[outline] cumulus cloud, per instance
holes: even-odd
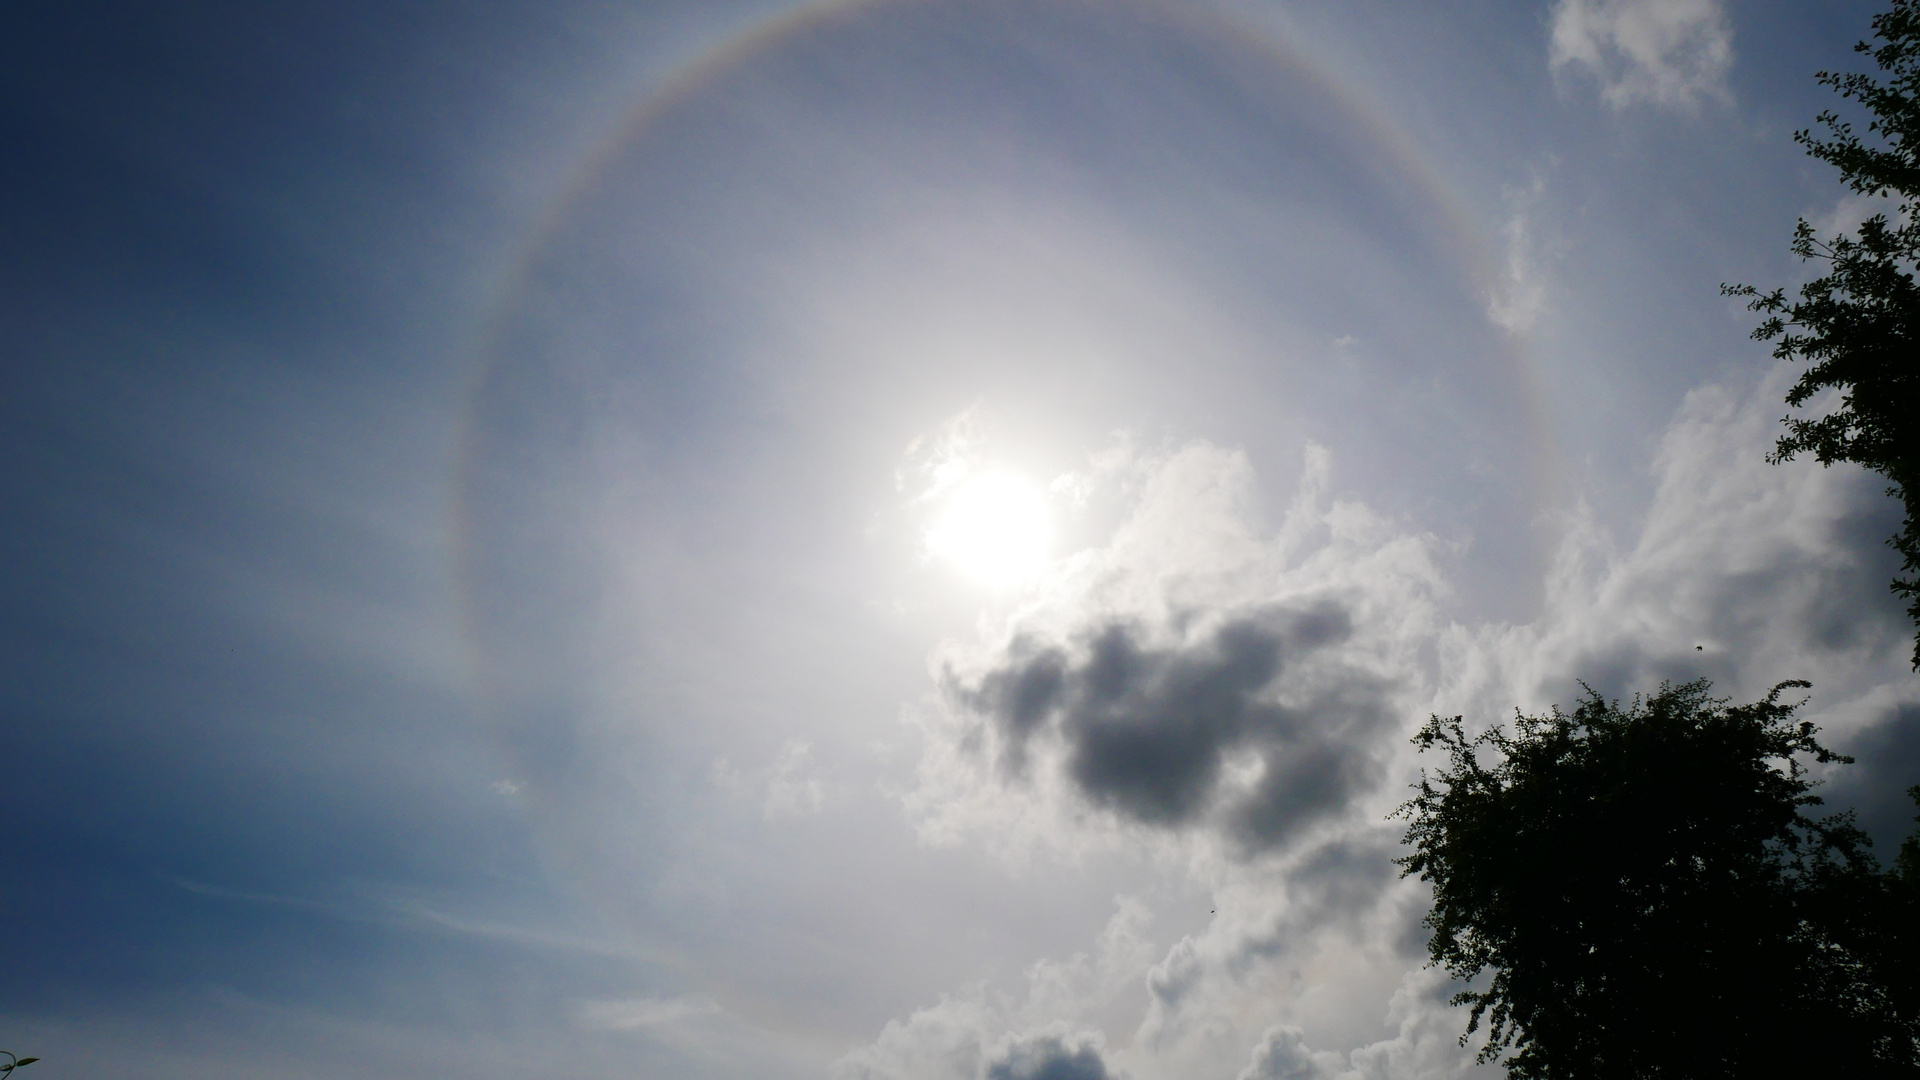
[[[1100,1068],[1124,1064],[1132,1076],[1238,1075],[1243,1080],[1435,1080],[1493,1073],[1472,1064],[1446,973],[1422,969],[1424,891],[1394,873],[1399,827],[1383,819],[1421,765],[1405,737],[1431,711],[1485,724],[1571,700],[1580,679],[1611,695],[1705,675],[1724,693],[1748,700],[1782,677],[1814,680],[1813,718],[1836,746],[1879,752],[1859,769],[1874,789],[1904,787],[1879,774],[1920,757],[1920,695],[1904,666],[1909,630],[1885,587],[1894,559],[1881,543],[1898,519],[1878,480],[1855,469],[1765,463],[1792,370],[1782,365],[1748,386],[1705,386],[1686,396],[1651,458],[1652,497],[1629,533],[1605,529],[1583,508],[1566,514],[1538,616],[1518,624],[1449,622],[1433,539],[1330,494],[1331,457],[1314,449],[1290,507],[1266,525],[1244,456],[1205,443],[1103,464],[1103,482],[1124,480],[1132,508],[1107,543],[1065,559],[1026,605],[973,640],[943,644],[930,661],[938,691],[911,717],[926,736],[918,786],[904,796],[910,814],[930,842],[972,842],[1003,853],[1131,848],[1160,853],[1208,891],[1214,908],[1205,926],[1152,951],[1137,932],[1101,960],[1051,963],[1019,1002],[979,987],[890,1025],[850,1076],[983,1078],[996,1062],[1011,1070],[1070,1060],[1086,1045],[1068,1036],[1094,1030],[1090,986],[1145,996],[1131,1039],[1101,1046]],[[1906,814],[1888,798],[1865,809],[1899,827]]]
[[[1092,949],[1061,960],[1043,960],[1028,967],[1024,994],[998,994],[979,984],[887,1024],[876,1041],[837,1061],[832,1074],[839,1080],[1117,1080],[1126,1075],[1111,1064],[1103,1033],[1083,1023],[1087,1015],[1110,1006],[1119,994],[1138,990],[1140,973],[1151,961],[1155,948],[1141,935],[1152,914],[1137,898],[1117,897],[1114,913]]]
[[[834,1074],[846,1080],[1125,1080],[1125,1074],[1109,1065],[1102,1033],[1091,1030],[1072,1030],[1059,1021],[1040,1029],[991,1039],[982,1032],[998,1019],[979,999],[947,999],[934,1007],[915,1012],[905,1023],[890,1024],[876,1043],[838,1062]]]
[[[1426,968],[1408,971],[1390,1000],[1386,1020],[1394,1030],[1391,1036],[1352,1050],[1346,1056],[1345,1068],[1333,1072],[1331,1080],[1453,1080],[1473,1073],[1491,1080],[1501,1072],[1490,1066],[1473,1067],[1473,1050],[1461,1046],[1462,1018],[1459,1011],[1448,1004],[1449,997],[1460,988],[1443,971]],[[1328,1061],[1327,1056],[1315,1055],[1317,1061]]]
[[[1849,465],[1824,470],[1807,461],[1774,466],[1763,460],[1779,431],[1780,401],[1794,372],[1784,365],[1745,389],[1710,385],[1689,393],[1658,446],[1653,464],[1657,487],[1637,535],[1622,542],[1582,510],[1571,515],[1548,581],[1546,611],[1525,625],[1454,626],[1442,638],[1439,655],[1443,688],[1435,710],[1499,718],[1517,705],[1532,711],[1574,696],[1576,678],[1611,696],[1650,688],[1662,681],[1708,676],[1726,693],[1751,697],[1785,677],[1813,680],[1816,706],[1844,729],[1857,723],[1850,711],[1878,711],[1913,694],[1900,662],[1908,631],[1885,586],[1895,564],[1883,541],[1897,526],[1898,505],[1881,495],[1882,481]]]
[[[1062,644],[1016,637],[997,664],[970,678],[949,674],[946,689],[956,702],[991,725],[1007,772],[1023,769],[1033,740],[1051,735],[1060,745],[1063,766],[1075,789],[1095,805],[1148,825],[1181,826],[1218,816],[1243,842],[1262,847],[1284,840],[1297,828],[1345,805],[1351,793],[1379,775],[1367,743],[1387,718],[1388,684],[1363,668],[1320,660],[1353,637],[1353,614],[1337,600],[1326,598],[1225,613],[1180,612],[1173,628],[1155,628],[1124,620],[1096,620]]]
[[[1425,907],[1425,891],[1403,882],[1367,894],[1368,916],[1351,925],[1334,911],[1295,911],[1280,903],[1265,925],[1236,927],[1181,939],[1148,973],[1149,1011],[1134,1040],[1142,1061],[1156,1065],[1159,1076],[1211,1074],[1247,1080],[1434,1080],[1498,1074],[1473,1067],[1474,1048],[1461,1046],[1464,1015],[1447,1001],[1461,987],[1443,971],[1422,966],[1424,934],[1408,935]],[[1251,882],[1234,886],[1221,901],[1244,911],[1260,907]],[[1244,1026],[1250,1017],[1280,1018],[1264,1028]]]
[[[1561,0],[1554,8],[1550,47],[1551,66],[1556,70],[1580,69],[1599,81],[1602,99],[1617,109],[1638,103],[1691,109],[1704,100],[1728,100],[1726,78],[1733,59],[1731,24],[1720,0]]]
[[[1391,860],[1397,853],[1398,830],[1382,819],[1350,823],[1350,833],[1275,860],[1229,866],[1213,886],[1216,914],[1203,931],[1181,937],[1145,973],[1147,1007],[1135,1033],[1136,1043],[1163,1057],[1205,1056],[1244,1033],[1222,1019],[1244,1014],[1252,1002],[1262,1003],[1261,1011],[1298,1008],[1300,991],[1305,987],[1320,999],[1318,1022],[1353,1031],[1356,1019],[1378,1010],[1381,997],[1342,998],[1342,985],[1375,985],[1383,997],[1421,952],[1424,935],[1416,932],[1426,895],[1417,883],[1400,880]],[[1244,1059],[1243,1042],[1232,1046]],[[1231,1072],[1223,1061],[1217,1072]]]
[[[1110,546],[1075,557],[1043,601],[1017,615],[999,641],[950,649],[938,664],[941,696],[919,804],[935,811],[929,825],[962,827],[968,806],[990,815],[1007,811],[1005,799],[968,802],[965,790],[1022,794],[1028,804],[1068,815],[1103,814],[1120,824],[1173,831],[1203,830],[1244,855],[1276,849],[1318,823],[1338,816],[1381,779],[1379,743],[1403,711],[1408,685],[1405,628],[1431,614],[1426,595],[1436,581],[1423,539],[1401,536],[1361,507],[1323,499],[1328,456],[1314,451],[1298,498],[1278,530],[1263,534],[1249,514],[1250,469],[1240,454],[1199,444],[1136,462],[1142,496]]]
[[[1048,1032],[1012,1040],[986,1063],[984,1080],[1107,1080],[1117,1074],[1110,1073],[1102,1052],[1102,1040],[1098,1033],[1080,1033],[1069,1035]]]
[[[1298,1027],[1281,1025],[1269,1028],[1254,1049],[1248,1066],[1238,1075],[1237,1080],[1323,1080],[1327,1073],[1306,1046],[1304,1032]]]
[[[1454,1080],[1471,1074],[1497,1075],[1493,1067],[1473,1065],[1473,1050],[1460,1046],[1460,1013],[1446,1002],[1457,986],[1435,969],[1409,971],[1392,996],[1386,1018],[1393,1035],[1343,1053],[1310,1050],[1304,1030],[1294,1025],[1276,1025],[1267,1029],[1253,1048],[1247,1065],[1236,1080]]]
[[[1653,463],[1657,486],[1636,536],[1617,538],[1583,511],[1572,514],[1547,584],[1547,610],[1524,625],[1451,626],[1437,648],[1441,687],[1431,710],[1481,723],[1571,700],[1581,679],[1607,696],[1626,696],[1671,681],[1710,677],[1719,693],[1750,701],[1779,680],[1802,677],[1813,683],[1805,716],[1822,726],[1826,743],[1858,757],[1859,764],[1827,770],[1825,796],[1837,807],[1858,808],[1866,825],[1885,840],[1908,832],[1911,814],[1901,792],[1920,775],[1920,689],[1905,665],[1912,630],[1887,587],[1898,558],[1883,542],[1898,528],[1899,505],[1884,495],[1885,481],[1852,465],[1823,469],[1805,460],[1775,467],[1763,459],[1779,432],[1780,402],[1797,371],[1784,364],[1747,387],[1707,386],[1689,392],[1658,446]]]
[[[945,998],[934,1005],[916,1010],[904,1018],[888,1022],[874,1042],[840,1059],[833,1068],[835,1080],[977,1080],[985,1058],[984,1046],[990,1030],[1000,1027],[1003,1020],[985,999],[984,988]]]

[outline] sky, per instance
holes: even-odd
[[[1889,847],[1912,826],[1902,791],[1920,780],[1920,683],[1890,579],[1898,508],[1869,473],[1767,460],[1797,368],[1748,338],[1756,318],[1719,285],[1795,286],[1813,275],[1786,247],[1797,218],[1831,234],[1875,212],[1791,141],[1835,100],[1813,73],[1858,68],[1873,4],[1717,0],[960,0],[185,4],[76,1],[0,12],[4,515],[0,618],[0,1044],[54,1077],[736,1077],[856,1080],[1401,1080],[1480,1077],[1446,974],[1425,967],[1424,886],[1399,877],[1400,805],[1422,766],[1409,737],[1434,713],[1480,728],[1595,692],[1624,699],[1699,676],[1736,701],[1810,679],[1804,714],[1857,763],[1821,768],[1822,793]]]

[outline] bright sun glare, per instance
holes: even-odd
[[[1044,492],[1030,481],[1010,474],[987,474],[967,480],[954,492],[927,534],[928,549],[974,580],[995,587],[1011,586],[1034,577],[1045,563],[1051,530]]]

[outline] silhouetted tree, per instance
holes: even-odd
[[[1779,439],[1770,461],[1787,461],[1806,451],[1824,465],[1852,461],[1884,475],[1906,510],[1902,529],[1889,541],[1903,556],[1903,574],[1891,584],[1917,625],[1912,665],[1920,670],[1920,502],[1920,293],[1912,273],[1920,246],[1920,13],[1909,0],[1894,0],[1890,9],[1871,20],[1878,45],[1860,41],[1855,50],[1871,56],[1885,77],[1884,82],[1867,74],[1819,72],[1816,80],[1863,106],[1871,116],[1865,141],[1831,109],[1818,115],[1825,138],[1803,129],[1794,136],[1810,155],[1839,168],[1841,180],[1857,194],[1895,200],[1892,214],[1873,214],[1852,234],[1822,239],[1803,218],[1796,225],[1791,249],[1800,259],[1825,262],[1827,273],[1801,287],[1799,299],[1789,302],[1781,288],[1761,295],[1753,286],[1721,286],[1726,294],[1752,297],[1750,307],[1767,315],[1752,336],[1777,343],[1773,355],[1810,364],[1785,400],[1798,408],[1829,387],[1841,391],[1841,406],[1825,415],[1787,418],[1788,434]]]
[[[1489,1030],[1481,1061],[1501,1059],[1515,1078],[1913,1077],[1920,1074],[1912,958],[1920,850],[1909,849],[1895,873],[1881,875],[1850,815],[1818,816],[1806,763],[1847,761],[1823,747],[1781,693],[1807,683],[1784,682],[1758,703],[1731,707],[1702,680],[1662,689],[1623,708],[1589,691],[1571,713],[1516,717],[1515,726],[1468,737],[1459,719],[1433,718],[1414,741],[1448,759],[1397,813],[1410,821],[1402,870],[1432,884],[1430,957],[1459,979],[1485,979],[1453,1000],[1471,1007],[1465,1042],[1486,1020]]]

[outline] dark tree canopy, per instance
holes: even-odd
[[[1780,697],[1788,682],[1754,704],[1729,707],[1703,680],[1671,687],[1624,707],[1589,691],[1572,712],[1517,718],[1513,729],[1467,736],[1459,719],[1433,718],[1414,741],[1446,755],[1445,767],[1423,775],[1416,794],[1398,813],[1410,821],[1403,870],[1432,884],[1430,959],[1461,980],[1483,980],[1453,999],[1472,1008],[1464,1042],[1485,1020],[1490,1030],[1480,1060],[1504,1059],[1516,1078],[1920,1077],[1920,1024],[1914,1012],[1919,873],[1880,873],[1848,815],[1817,817],[1807,762],[1841,762]]]
[[[1838,168],[1842,182],[1858,194],[1892,200],[1892,212],[1872,215],[1853,235],[1824,239],[1803,219],[1796,226],[1791,250],[1801,259],[1825,262],[1827,273],[1801,287],[1799,298],[1790,302],[1780,288],[1763,295],[1751,286],[1723,286],[1723,292],[1751,297],[1751,308],[1767,315],[1753,337],[1775,343],[1774,356],[1805,361],[1809,366],[1785,400],[1791,406],[1802,407],[1825,389],[1839,390],[1841,405],[1826,415],[1791,417],[1770,461],[1784,461],[1809,452],[1821,463],[1854,462],[1885,476],[1906,510],[1903,528],[1889,541],[1904,557],[1903,571],[1891,587],[1906,600],[1917,628],[1912,663],[1920,670],[1920,502],[1920,326],[1920,293],[1912,273],[1920,252],[1920,136],[1920,11],[1908,0],[1895,0],[1872,23],[1878,44],[1860,42],[1855,49],[1872,57],[1884,77],[1820,72],[1816,79],[1864,108],[1871,117],[1865,138],[1831,109],[1817,116],[1824,138],[1803,130],[1794,137],[1811,155]]]

